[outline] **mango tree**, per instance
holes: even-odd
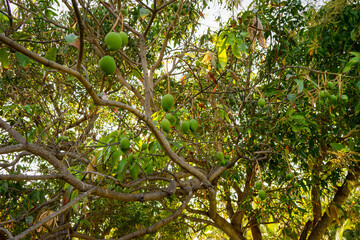
[[[1,10],[0,58],[1,62],[0,103],[0,153],[2,157],[0,164],[0,234],[12,238],[64,239],[70,237],[85,239],[129,239],[139,237],[146,239],[182,239],[205,235],[234,239],[319,239],[344,226],[357,224],[359,164],[360,87],[359,74],[359,28],[360,8],[345,1],[332,1],[318,9],[302,5],[300,1],[254,1],[245,12],[241,10],[239,1],[227,1],[224,6],[237,11],[221,29],[201,35],[198,31],[201,19],[207,18],[204,12],[211,1],[172,0],[168,1],[81,1],[19,1],[5,0]]]

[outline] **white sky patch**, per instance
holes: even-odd
[[[231,11],[227,9],[223,6],[217,2],[212,2],[206,9],[205,8],[203,13],[205,17],[206,18],[201,18],[200,22],[201,26],[198,31],[199,34],[204,34],[202,33],[208,32],[207,31],[209,27],[211,31],[216,31],[220,29],[222,24],[226,23],[230,18],[234,16],[235,17],[240,13],[238,12],[242,11],[246,10],[249,5],[252,1],[253,0],[244,0],[242,3],[242,7],[239,9],[235,9]]]

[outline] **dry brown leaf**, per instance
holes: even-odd
[[[95,167],[97,163],[97,160],[95,156],[94,155],[92,160],[91,163],[89,163],[85,169],[85,171],[95,171],[95,170],[94,166]],[[89,177],[90,177],[93,182],[95,179],[95,174],[90,174],[86,176]]]
[[[77,48],[78,50],[80,47],[80,45],[79,38],[75,38],[77,39],[72,43],[69,43],[69,45],[71,45]]]
[[[204,55],[204,57],[202,61],[204,64],[208,65],[210,63],[214,66],[216,66],[216,58],[215,54],[209,51]]]
[[[57,222],[59,218],[55,217],[53,218],[47,222],[45,224],[49,227],[50,227],[54,228],[58,226]],[[36,222],[40,221],[44,219],[54,213],[54,212],[50,210],[47,210],[41,214]],[[38,230],[38,232],[45,231],[46,229],[45,227],[41,226]]]
[[[213,73],[212,72],[208,72],[208,75],[211,80],[216,84],[217,84],[217,81]]]
[[[264,30],[262,22],[258,18],[254,18],[252,19],[252,23],[249,27],[248,30],[250,34],[249,37],[253,42],[251,43],[254,44],[257,38],[261,47],[265,48],[267,47],[266,40],[264,36]]]
[[[313,95],[312,95],[310,91],[307,91],[307,94],[310,96],[311,100],[311,104],[314,108],[315,106],[315,99]]]

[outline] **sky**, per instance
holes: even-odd
[[[234,13],[235,17],[238,13],[237,12],[233,12],[221,7],[219,3],[215,2],[211,3],[209,7],[204,10],[204,14],[205,18],[201,19],[200,24],[201,22],[201,26],[198,32],[202,33],[206,32],[208,28],[209,28],[214,31],[218,30],[220,27],[220,22],[221,22],[225,23]],[[246,10],[249,5],[252,1],[253,0],[243,0],[242,3],[242,8],[240,8],[241,11]],[[216,20],[219,16],[220,17],[220,21],[216,21]]]

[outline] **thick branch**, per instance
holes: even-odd
[[[251,230],[252,236],[254,240],[262,240],[262,236],[261,231],[260,229],[256,218],[255,215],[251,215],[250,218],[249,223]]]
[[[241,206],[242,204],[248,197],[251,192],[251,187],[253,184],[256,171],[255,165],[254,164],[250,167],[248,167],[247,172],[245,186],[243,191],[239,197],[238,195],[238,205]],[[245,212],[244,209],[243,209],[239,207],[237,211],[235,213],[231,221],[233,225],[241,227],[243,218]]]
[[[72,0],[72,3],[77,21],[79,28],[80,37],[79,35],[80,46],[78,56],[77,65],[76,67],[78,71],[82,68],[81,67],[83,57],[84,49],[84,25],[83,25],[80,12],[78,8],[77,2],[74,0]]]
[[[143,79],[145,91],[145,102],[144,106],[145,112],[146,117],[150,118],[152,114],[151,107],[151,106],[153,99],[153,82],[150,75],[148,68],[148,66],[146,56],[146,41],[145,37],[141,37],[140,40],[140,53],[141,63],[143,71]]]
[[[343,184],[337,191],[332,201],[328,206],[327,208],[330,208],[332,206],[341,206],[349,196],[353,187],[353,182],[357,181],[360,175],[360,167],[356,167],[353,172],[349,171],[347,176]],[[309,236],[308,240],[320,240],[329,226],[330,226],[333,220],[333,218],[326,213],[331,211],[325,211],[325,212],[321,218],[317,223],[311,232]]]
[[[52,175],[0,175],[0,180],[5,180],[10,181],[8,180],[15,181],[30,181],[37,180],[54,179],[62,179],[63,177],[63,175],[59,174],[56,174]]]

